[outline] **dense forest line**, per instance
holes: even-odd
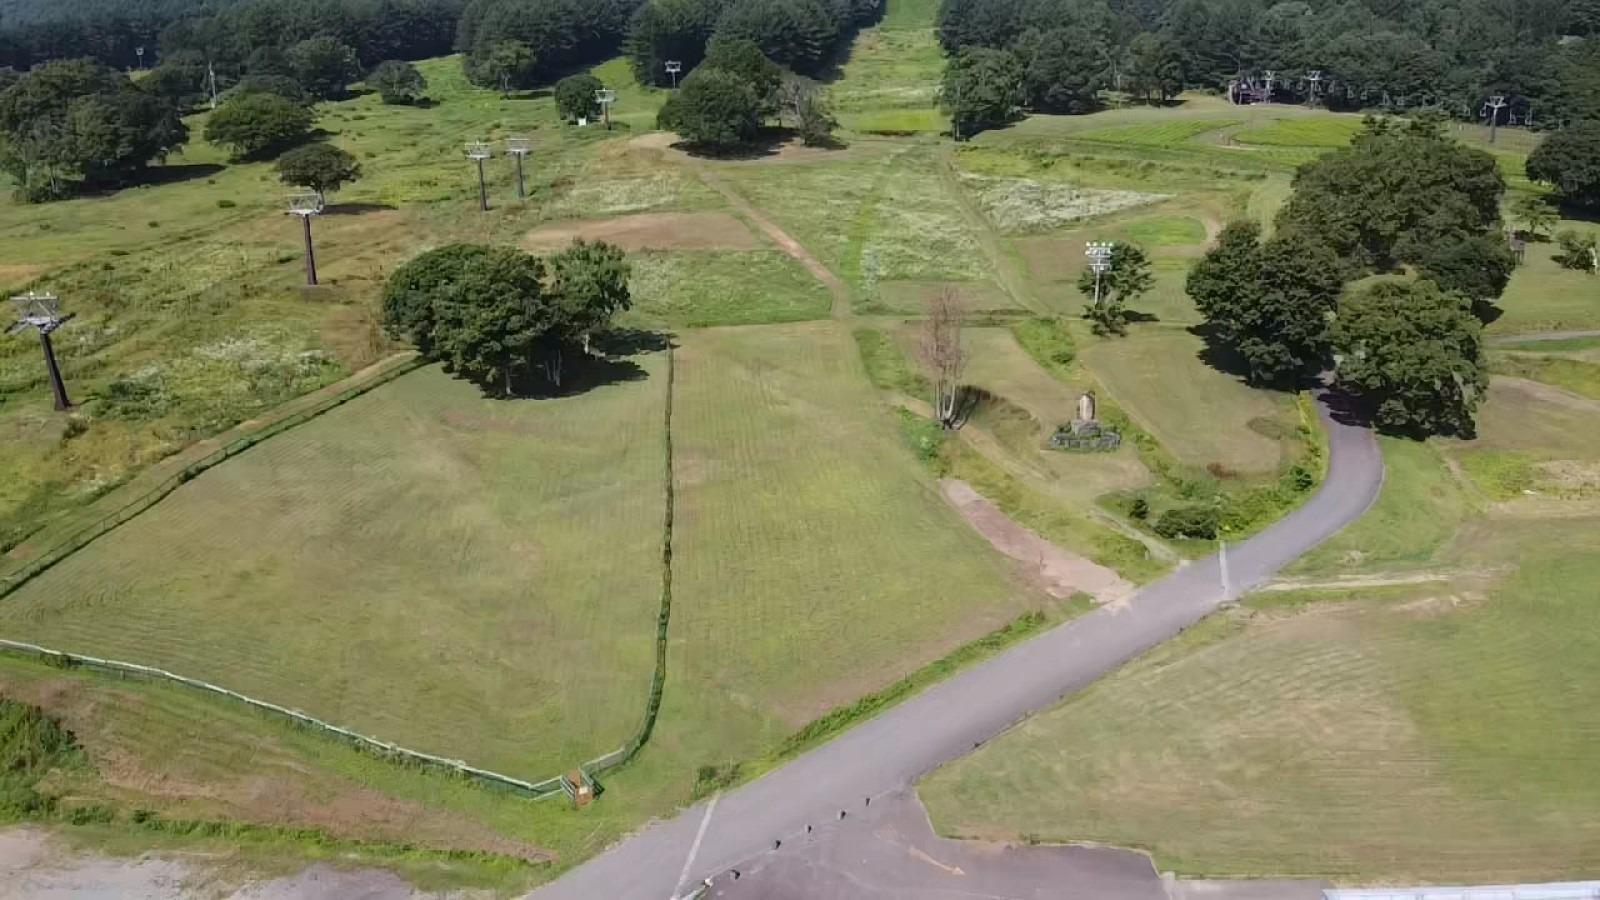
[[[939,38],[958,66],[985,80],[961,86],[991,106],[970,118],[973,128],[990,123],[1006,104],[1077,113],[1094,104],[1101,90],[1119,88],[1154,101],[1168,100],[1187,87],[1234,92],[1242,100],[1312,101],[1338,109],[1437,109],[1456,118],[1479,119],[1492,95],[1507,99],[1499,123],[1555,127],[1584,119],[1600,119],[1600,0],[1165,0],[943,0],[938,19]]]

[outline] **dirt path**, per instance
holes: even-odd
[[[1064,550],[1017,524],[965,482],[955,479],[941,479],[940,486],[942,494],[962,515],[970,525],[998,551],[1027,567],[1030,577],[1053,597],[1064,600],[1079,592],[1092,595],[1099,604],[1128,597],[1135,587],[1112,570]]]
[[[1600,414],[1600,401],[1545,383],[1511,376],[1495,375],[1494,380],[1500,382],[1537,399],[1580,412],[1595,414]]]
[[[120,858],[75,848],[35,827],[18,827],[0,831],[0,900],[168,900],[175,897],[220,898],[239,900],[418,900],[443,896],[419,891],[391,872],[371,868],[349,869],[317,863],[293,875],[270,878],[253,878],[237,874],[237,868],[228,857],[185,853],[147,853],[136,857]],[[471,891],[449,893],[452,898],[489,897],[488,892]]]
[[[1549,342],[1600,337],[1600,330],[1574,330],[1570,331],[1540,332],[1495,336],[1490,338],[1488,343],[1492,345],[1500,345],[1535,342]]]
[[[1005,253],[1000,242],[1000,235],[961,185],[950,151],[946,149],[940,153],[938,167],[941,178],[952,195],[957,201],[965,217],[977,232],[980,244],[1001,286],[1019,307],[1037,312],[1049,314],[1049,310],[1029,291],[1027,279],[1016,270],[1015,261]]]
[[[778,225],[752,204],[731,185],[703,163],[693,163],[692,168],[702,182],[725,198],[735,209],[758,227],[786,253],[799,262],[820,282],[828,289],[832,297],[831,313],[834,318],[844,320],[853,318],[850,291],[843,281]]]

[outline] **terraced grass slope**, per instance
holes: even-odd
[[[515,774],[541,777],[619,746],[639,723],[652,669],[664,497],[663,358],[654,354],[618,366],[618,382],[560,399],[494,401],[432,367],[413,372],[202,475],[144,514],[25,586],[0,605],[0,634],[65,650],[147,663],[210,681],[402,744]]]

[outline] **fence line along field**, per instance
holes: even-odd
[[[202,475],[144,514],[23,587],[0,610],[5,635],[73,652],[132,660],[203,679],[402,744],[505,772],[543,777],[622,744],[640,720],[652,670],[663,502],[663,360],[657,353],[619,367],[627,379],[571,397],[526,401],[486,401],[474,387],[430,367],[411,373]]]

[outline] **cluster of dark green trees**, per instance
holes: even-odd
[[[1253,384],[1296,384],[1332,363],[1338,385],[1364,405],[1380,427],[1406,434],[1472,434],[1474,412],[1485,390],[1480,333],[1516,264],[1498,214],[1505,186],[1491,155],[1448,139],[1439,120],[1425,118],[1403,125],[1372,118],[1353,144],[1302,167],[1269,240],[1254,222],[1232,223],[1191,273],[1186,287],[1207,321],[1207,336],[1222,357],[1231,358]]]
[[[752,39],[718,34],[711,39],[704,58],[683,81],[680,88],[658,112],[658,127],[676,132],[690,144],[715,151],[735,147],[754,140],[763,120],[773,115],[792,122],[805,144],[813,146],[829,144],[836,123],[824,94],[811,79],[786,71],[770,59]]]
[[[410,341],[420,352],[498,396],[512,396],[531,383],[561,387],[571,358],[587,358],[592,339],[608,328],[614,316],[630,307],[629,267],[621,250],[607,243],[579,241],[544,260],[515,248],[459,243],[423,253],[396,270],[387,283],[382,301],[385,327],[396,337]]]
[[[25,75],[0,73],[0,167],[15,180],[20,197],[35,201],[61,198],[85,187],[106,187],[120,185],[137,175],[150,161],[162,159],[183,145],[188,133],[173,104],[134,85],[123,73],[88,59],[51,62]]]
[[[327,36],[352,49],[361,66],[368,68],[386,59],[418,59],[449,53],[462,11],[462,0],[20,0],[0,23],[0,67],[23,69],[54,59],[88,57],[121,69],[191,56],[215,64],[220,75],[231,79],[244,72],[253,53],[282,51],[308,38]],[[142,62],[136,50],[145,49]]]
[[[1500,122],[1507,125],[1510,115],[1548,127],[1600,117],[1600,3],[1595,0],[1062,0],[943,0],[939,16],[940,39],[952,62],[944,93],[959,127],[976,128],[1007,120],[1023,108],[1065,112],[1092,110],[1101,90],[1115,87],[1156,102],[1170,99],[1186,88],[1222,90],[1236,79],[1252,79],[1263,87],[1265,72],[1274,72],[1273,95],[1278,100],[1312,100],[1336,108],[1438,109],[1457,118],[1476,119],[1490,95],[1504,95],[1511,103]],[[1307,74],[1321,73],[1314,89]]]
[[[628,29],[627,50],[637,77],[641,82],[667,85],[671,79],[664,66],[669,59],[681,63],[686,74],[703,62],[713,37],[750,40],[771,61],[800,74],[816,76],[833,60],[840,44],[856,28],[876,21],[883,14],[884,0],[647,0],[638,10]]]

